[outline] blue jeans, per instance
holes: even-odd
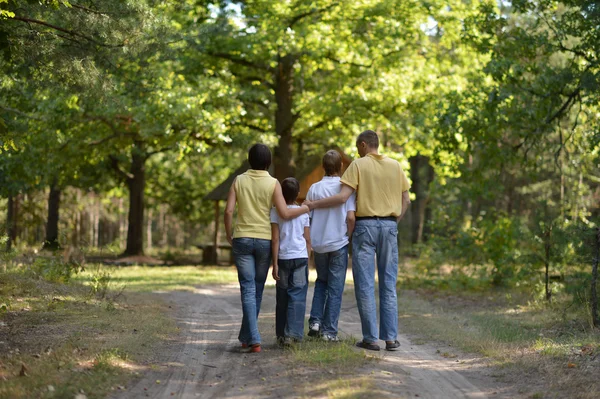
[[[282,259],[278,260],[279,272],[280,279],[276,284],[276,333],[277,337],[287,337],[302,340],[304,332],[304,320],[306,305],[306,299],[308,288],[308,258],[301,258],[299,259],[284,260]]]
[[[339,316],[341,309],[342,299],[348,263],[348,244],[342,248],[338,250],[326,253],[320,253],[314,252],[314,256],[317,273],[309,323],[318,322],[321,326],[321,333],[337,337]]]
[[[232,248],[234,257],[234,261],[237,268],[241,294],[241,298],[243,314],[242,323],[238,338],[241,343],[252,345],[262,342],[258,329],[258,317],[260,309],[264,287],[271,261],[271,240],[248,238],[234,238]]]
[[[397,222],[392,220],[362,220],[358,219],[353,234],[352,251],[352,267],[355,286],[355,293],[361,321],[363,340],[369,343],[374,343],[378,339],[392,341],[397,338],[398,326],[398,317],[396,285],[398,270],[398,263]],[[377,311],[375,297],[375,284],[374,276],[376,261],[379,282],[380,328],[379,335],[377,328]]]

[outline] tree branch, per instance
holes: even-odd
[[[122,170],[119,165],[119,160],[113,155],[109,155],[110,164],[113,169],[117,174],[117,176],[125,181],[127,181],[131,179],[133,179],[133,175]]]
[[[295,24],[300,21],[304,18],[313,15],[319,14],[332,8],[338,5],[340,3],[336,2],[335,2],[329,5],[329,6],[318,9],[313,8],[312,10],[297,15],[292,18],[291,19],[288,25],[289,28],[292,29],[294,24]]]
[[[114,45],[103,43],[96,40],[81,33],[54,25],[50,24],[46,22],[34,19],[17,16],[10,19],[24,22],[37,24],[48,27],[55,30],[74,36],[80,37],[92,43],[100,46],[113,48],[118,47],[123,47],[125,44],[120,44]]]
[[[253,68],[261,70],[269,71],[272,69],[266,65],[242,59],[234,56],[228,53],[214,52],[210,51],[205,54],[215,57],[223,59],[228,60],[239,65]]]

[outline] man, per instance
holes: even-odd
[[[374,131],[368,130],[361,133],[355,141],[360,158],[352,162],[341,178],[342,186],[340,193],[330,197],[316,201],[305,201],[310,209],[325,208],[342,204],[356,191],[357,201],[356,222],[352,244],[352,265],[356,296],[361,322],[363,340],[357,343],[358,347],[370,350],[379,351],[378,339],[384,340],[388,351],[399,350],[400,344],[397,339],[398,325],[397,295],[396,288],[398,265],[397,223],[404,217],[410,202],[408,191],[410,185],[399,163],[378,153],[379,139]],[[380,322],[378,334],[375,295],[375,263],[376,261],[379,281]]]

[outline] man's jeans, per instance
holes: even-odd
[[[301,258],[299,259],[284,260],[282,259],[278,260],[279,272],[280,279],[276,284],[276,336],[293,338],[297,340],[302,340],[304,332],[304,320],[306,305],[306,299],[308,287],[308,258]]]
[[[398,325],[398,318],[396,286],[398,269],[397,223],[393,220],[364,219],[357,220],[353,235],[352,250],[352,266],[357,304],[361,320],[362,333],[364,342],[373,343],[379,339],[389,341],[397,339]],[[379,283],[380,321],[380,330],[378,335],[374,277],[376,260]]]
[[[338,324],[342,301],[342,296],[345,284],[348,261],[348,244],[342,248],[338,250],[326,253],[320,253],[314,252],[314,256],[317,273],[317,278],[315,285],[309,323],[318,322],[321,326],[321,333],[333,336],[337,336],[338,328]]]
[[[248,238],[234,238],[232,247],[234,258],[238,273],[238,278],[240,286],[243,315],[241,328],[238,338],[241,343],[251,345],[256,344],[261,342],[257,321],[260,309],[264,287],[271,261],[271,240]]]

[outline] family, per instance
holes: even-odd
[[[352,244],[352,270],[363,338],[356,345],[362,349],[380,351],[379,340],[385,341],[385,350],[398,351],[398,316],[396,286],[398,270],[398,254],[397,225],[407,211],[410,201],[408,191],[410,185],[399,163],[379,153],[379,138],[374,131],[366,130],[357,137],[356,144],[360,158],[352,162],[341,177],[342,159],[338,151],[330,150],[323,157],[324,178],[311,186],[302,205],[295,204],[301,187],[295,178],[286,178],[280,183],[267,172],[271,162],[271,152],[265,144],[254,144],[248,154],[250,169],[236,178],[229,192],[225,212],[225,230],[232,248],[240,286],[243,317],[238,338],[245,352],[261,352],[261,338],[258,328],[258,319],[263,291],[269,268],[273,264],[272,276],[276,281],[276,333],[278,342],[285,346],[302,340],[308,287],[308,261],[312,251],[317,273],[307,335],[334,342],[338,341],[338,326],[348,261],[348,246]],[[378,273],[380,313],[378,327],[375,295],[375,269]],[[232,227],[236,203],[237,215],[234,231]]]

